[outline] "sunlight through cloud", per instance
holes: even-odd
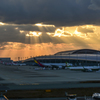
[[[30,31],[30,32],[25,35],[27,36],[39,36],[43,33],[42,32]]]
[[[60,36],[67,37],[72,36],[72,33],[68,32],[70,31],[65,31],[64,27],[61,29],[59,29],[59,28],[55,30],[55,33],[53,33],[47,32],[48,35],[50,35],[54,34],[53,37],[62,37]]]
[[[51,27],[55,27],[55,25],[44,24],[40,23],[36,23],[35,26],[40,26]]]
[[[0,21],[0,25],[5,25],[5,23],[1,22]]]
[[[20,33],[24,33],[26,31],[20,30]]]

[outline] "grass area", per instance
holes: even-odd
[[[46,98],[50,97],[48,98],[53,97],[66,97],[65,94],[66,91],[68,94],[77,94],[77,96],[86,96],[84,95],[88,96],[92,96],[93,93],[98,92],[100,93],[100,88],[70,88],[68,89],[58,89],[44,90],[10,90],[5,94],[7,97],[8,98],[13,98],[11,99],[17,98],[15,99],[20,98]]]

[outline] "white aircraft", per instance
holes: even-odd
[[[5,63],[5,65],[12,65],[12,63]]]
[[[99,66],[83,66],[85,67],[81,66],[77,66],[79,67],[67,67],[68,69],[73,70],[81,70],[85,72],[92,72],[94,70],[99,70],[100,69]]]
[[[66,63],[42,63],[43,65],[53,69],[54,68],[58,69],[62,69],[66,67]]]
[[[16,63],[12,62],[12,65],[21,66],[25,66],[27,64],[23,63]]]
[[[63,63],[41,63],[37,60],[34,58],[34,62],[41,67],[45,68],[44,67],[46,68],[50,68],[55,69],[53,68],[60,69],[65,69],[65,68],[73,70],[81,70],[85,72],[85,71],[92,72],[94,70],[99,70],[100,68],[97,66],[86,66],[82,67],[84,66],[72,67],[74,65],[71,63],[67,63],[69,62]]]
[[[100,100],[100,93],[94,93],[92,96],[93,99],[96,100]]]
[[[12,62],[12,64],[18,66],[20,64]]]
[[[25,66],[27,64],[23,63],[20,63],[19,66]]]
[[[37,60],[34,58],[34,60],[35,64],[36,64],[41,67],[44,68],[45,67],[46,68],[50,68],[55,69],[53,68],[60,69],[66,66],[66,63],[42,63]]]

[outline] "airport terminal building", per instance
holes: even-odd
[[[59,52],[53,55],[41,56],[35,57],[37,60],[43,63],[65,63],[66,62],[71,63],[75,66],[99,66],[100,64],[100,51],[96,50],[88,49],[82,49],[78,50],[74,50],[66,51]],[[31,58],[26,61],[27,62],[33,62],[33,58]]]

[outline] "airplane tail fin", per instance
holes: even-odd
[[[68,67],[68,62],[66,62],[66,67]]]
[[[44,65],[39,62],[39,61],[34,58],[34,62],[40,66],[41,67],[46,67]]]
[[[66,63],[66,67],[71,67],[67,61]]]

